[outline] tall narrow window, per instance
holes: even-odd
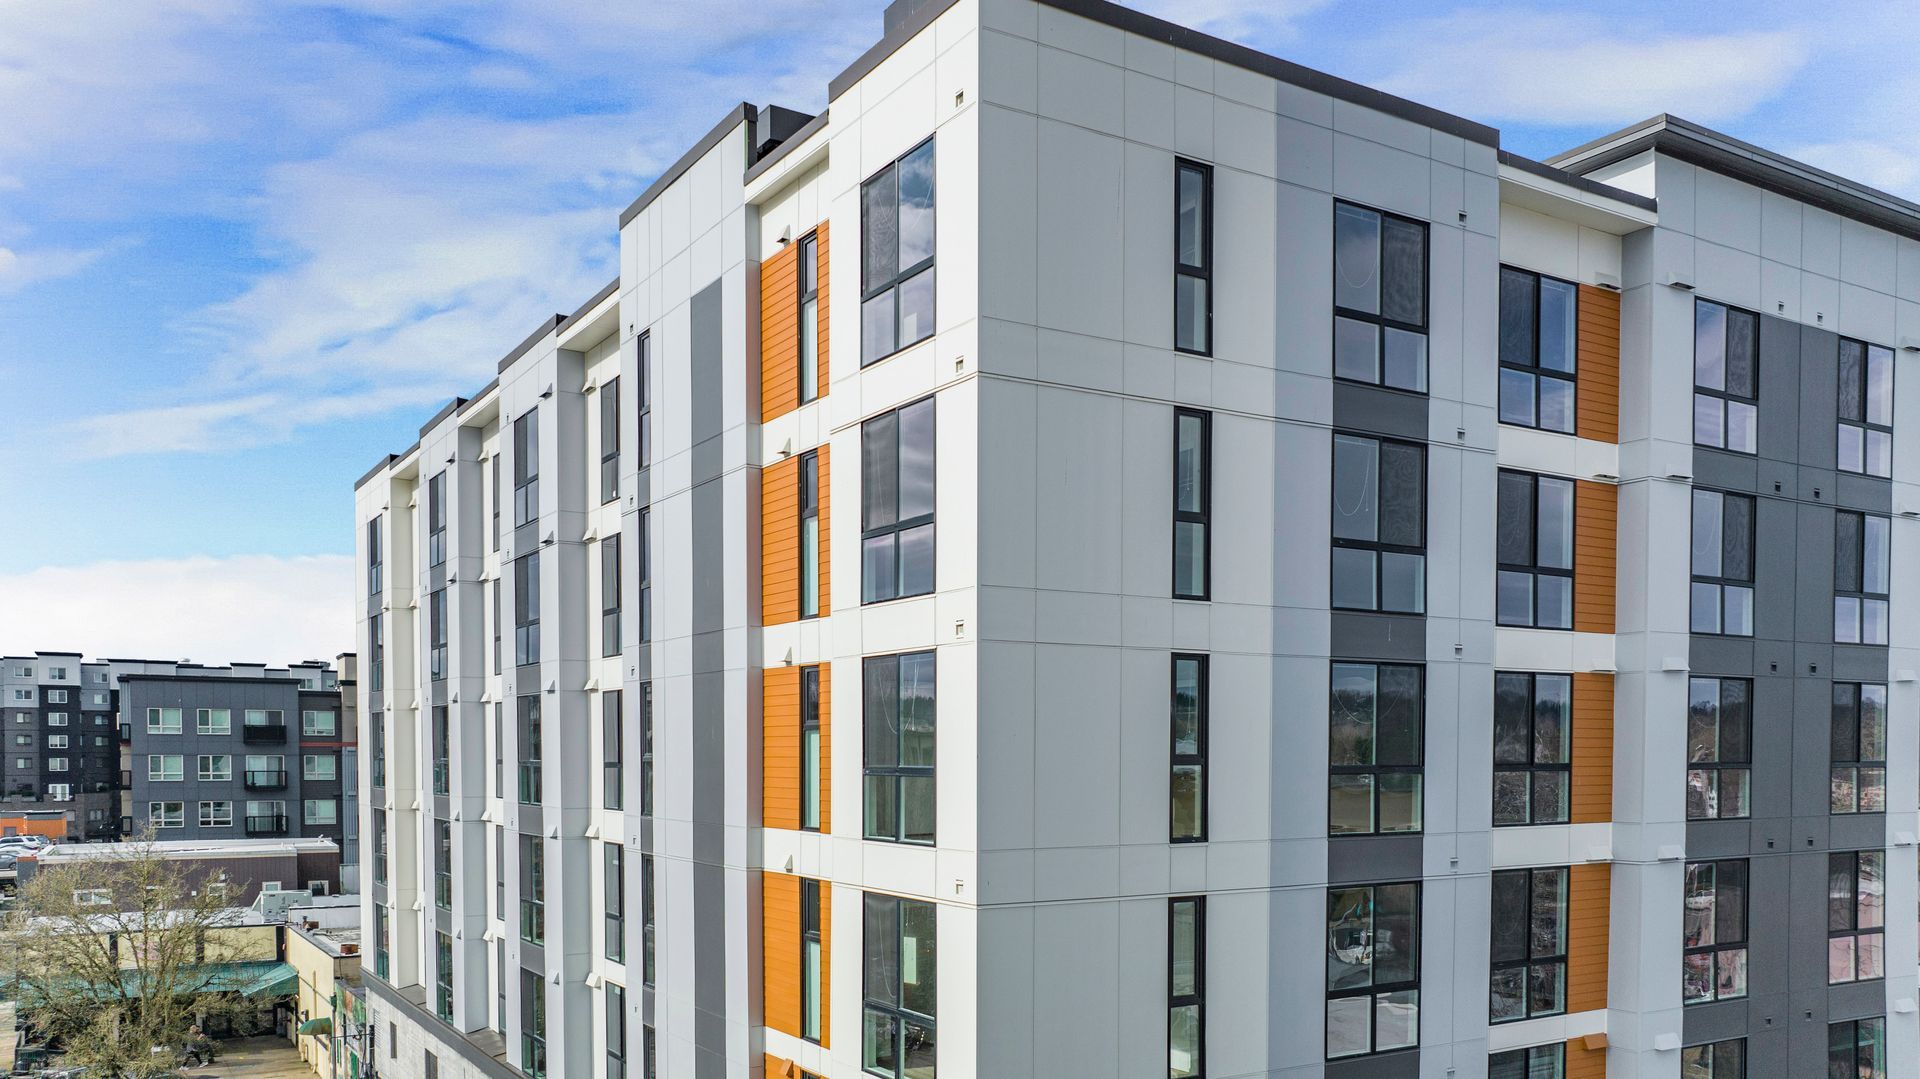
[[[1489,1079],[1565,1079],[1565,1043],[1555,1043],[1493,1053],[1489,1054],[1487,1075]],[[1685,1075],[1683,1079],[1741,1079],[1735,1076],[1721,1077]]]
[[[862,366],[868,365],[932,335],[934,327],[935,183],[933,138],[928,139],[866,181],[862,187]]]
[[[607,1052],[607,1079],[625,1079],[627,1050],[626,994],[624,987],[608,982],[605,991],[605,1017]]]
[[[603,934],[604,940],[604,954],[608,960],[624,963],[625,948],[624,929],[625,902],[624,849],[619,842],[603,843],[603,895],[605,910]]]
[[[1207,818],[1207,754],[1208,656],[1176,653],[1172,658],[1170,839],[1174,842],[1205,841]]]
[[[818,1043],[822,1036],[823,968],[820,881],[804,877],[800,882],[801,916],[800,934],[801,944],[801,1034],[804,1039]]]
[[[1884,684],[1836,683],[1832,685],[1830,805],[1833,814],[1880,813],[1886,810],[1887,688]]]
[[[436,932],[436,1015],[442,1022],[451,1022],[453,1018],[453,987],[454,981],[452,940],[447,934]]]
[[[434,823],[434,906],[441,910],[450,910],[452,894],[451,827],[450,820],[436,819]]]
[[[1334,608],[1423,614],[1425,582],[1425,451],[1421,446],[1354,435],[1334,434],[1331,604]]]
[[[514,526],[518,527],[534,521],[539,516],[539,447],[538,424],[539,416],[537,409],[528,412],[514,422],[513,431],[514,481]]]
[[[935,839],[935,785],[936,653],[928,652],[866,658],[864,662],[865,838],[930,845]]]
[[[377,516],[366,523],[366,544],[368,555],[368,571],[367,586],[369,596],[379,596],[383,591],[383,577],[384,564],[382,532],[381,528],[382,518]],[[373,605],[373,609],[378,610],[377,605]]]
[[[1888,1073],[1885,1022],[1884,1016],[1829,1023],[1828,1058],[1828,1076],[1837,1079],[1885,1079]]]
[[[1210,511],[1211,507],[1210,440],[1210,414],[1178,408],[1175,413],[1174,449],[1173,550],[1172,595],[1179,599],[1207,599],[1210,593]]]
[[[1757,451],[1758,317],[1752,313],[1702,299],[1695,302],[1695,344],[1694,441],[1698,445],[1750,454]]]
[[[1577,285],[1512,267],[1500,268],[1499,419],[1503,423],[1565,433],[1575,431],[1575,373],[1577,350]]]
[[[1204,1075],[1205,1013],[1205,899],[1202,895],[1169,899],[1169,967],[1168,1004],[1169,1076],[1173,1079],[1198,1079]]]
[[[370,615],[368,620],[369,680],[369,689],[374,692],[381,692],[384,688],[384,615],[377,612]]]
[[[1184,159],[1175,159],[1174,347],[1179,351],[1206,355],[1212,352],[1212,254],[1213,208],[1211,167]]]
[[[450,726],[448,705],[435,705],[431,711],[432,793],[443,796],[450,794]]]
[[[1681,1051],[1681,1079],[1746,1079],[1746,1040],[1742,1038],[1686,1047]]]
[[[1748,863],[1743,859],[1689,863],[1685,866],[1683,920],[1683,1001],[1686,1005],[1747,996],[1747,901]]]
[[[515,657],[516,667],[540,662],[540,553],[536,551],[513,561],[515,633]]]
[[[1328,892],[1326,1054],[1328,1060],[1412,1047],[1419,1041],[1420,884],[1414,882],[1330,888]]]
[[[619,497],[620,410],[620,391],[619,378],[608,379],[599,389],[600,421],[600,495],[602,503],[611,502]]]
[[[642,863],[642,964],[643,984],[651,988],[655,983],[656,961],[656,885],[654,856],[643,854]]]
[[[1755,500],[1749,496],[1699,489],[1693,491],[1692,536],[1691,632],[1752,637],[1754,610],[1753,592],[1755,527]]]
[[[801,669],[800,706],[801,710],[800,825],[803,830],[816,831],[820,830],[820,811],[821,787],[820,667],[810,666]]]
[[[659,1079],[657,1068],[656,1043],[655,1028],[651,1025],[643,1025],[643,1079]]]
[[[522,968],[520,976],[521,984],[521,1070],[532,1079],[546,1079],[546,982],[540,973]]]
[[[652,816],[654,805],[653,770],[653,699],[652,686],[650,681],[640,685],[641,699],[640,732],[641,736],[641,802],[640,811],[643,816]]]
[[[637,359],[636,402],[637,446],[638,466],[643,469],[651,465],[651,369],[652,351],[651,332],[642,332],[636,345]]]
[[[639,604],[638,617],[640,642],[652,641],[651,602],[651,568],[650,507],[641,509],[638,525]]]
[[[1891,476],[1894,363],[1893,350],[1842,337],[1839,343],[1839,367],[1837,456],[1839,470],[1881,477]]]
[[[544,945],[545,914],[544,901],[545,868],[544,863],[544,840],[539,835],[521,835],[520,840],[520,936],[523,941],[537,945]]]
[[[863,604],[932,593],[934,586],[935,522],[935,400],[928,398],[868,420],[862,426],[862,562]]]
[[[517,727],[519,764],[518,787],[519,804],[538,805],[543,801],[543,765],[542,760],[544,735],[541,711],[541,700],[537,693],[517,696]]]
[[[934,904],[867,892],[863,905],[864,959],[862,1037],[863,1068],[867,1073],[894,1079],[931,1079],[936,1073],[936,921]]]
[[[370,714],[370,781],[372,786],[384,788],[386,784],[386,770],[387,752],[385,742],[385,727],[384,712],[375,711]]]
[[[819,328],[818,311],[819,264],[818,233],[811,233],[800,241],[798,270],[799,308],[798,403],[805,405],[818,397],[819,370],[818,363]]]
[[[819,483],[817,450],[802,455],[800,466],[800,489],[799,508],[800,530],[799,545],[800,617],[805,618],[817,617],[819,612]]]
[[[621,547],[621,538],[617,533],[601,539],[601,632],[603,657],[620,656],[623,646],[621,627]]]
[[[1417,832],[1422,831],[1423,681],[1421,668],[1409,665],[1336,662],[1332,668],[1330,721],[1329,832],[1334,835]]]
[[[619,810],[624,806],[624,769],[623,692],[618,690],[604,691],[600,696],[602,728],[603,766],[602,770],[603,808]]]
[[[1493,872],[1492,877],[1492,903],[1490,1021],[1497,1023],[1563,1013],[1566,1007],[1568,871],[1565,867]]]
[[[1689,679],[1688,732],[1687,812],[1689,820],[1738,819],[1751,815],[1751,704],[1752,684],[1749,680],[1694,677]]]
[[[1888,617],[1890,522],[1888,518],[1841,510],[1835,513],[1835,559],[1834,642],[1882,645],[1888,644]]]
[[[1494,725],[1493,820],[1495,826],[1567,823],[1570,810],[1571,676],[1564,674],[1495,672]]]
[[[502,493],[500,455],[496,450],[490,462],[491,508],[491,549],[495,552],[500,551],[501,529],[501,515]]]
[[[1502,469],[1498,475],[1497,578],[1496,607],[1498,625],[1569,630],[1572,626],[1574,485],[1570,480]]]
[[[1336,203],[1334,229],[1334,374],[1337,378],[1423,393],[1427,390],[1427,225],[1347,203]]]
[[[1829,853],[1828,946],[1828,984],[1836,984],[1885,978],[1884,946],[1886,893],[1884,851],[1869,851]]]
[[[446,561],[446,538],[445,471],[430,478],[428,488],[429,566],[440,566]]]
[[[497,576],[492,583],[492,624],[493,644],[492,667],[494,675],[500,674],[502,669],[503,612],[502,599],[502,583]]]

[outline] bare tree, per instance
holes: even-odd
[[[133,1079],[160,1075],[177,1065],[177,1050],[212,1019],[238,1016],[259,1007],[220,988],[221,964],[245,957],[226,936],[244,923],[243,912],[228,907],[222,890],[203,886],[202,871],[166,857],[148,831],[110,857],[82,857],[41,869],[21,890],[15,907],[0,919],[0,984],[35,1028],[64,1045],[67,1063]]]

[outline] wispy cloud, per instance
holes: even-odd
[[[1554,124],[1618,123],[1667,111],[1710,123],[1742,116],[1783,89],[1809,59],[1807,36],[1792,30],[1654,31],[1601,16],[1575,12],[1477,9],[1401,25],[1367,46],[1374,55],[1401,58],[1376,81],[1383,89],[1479,119]]]
[[[1334,0],[1138,0],[1128,5],[1158,17],[1258,48],[1270,48],[1293,33],[1296,20],[1329,6]]]
[[[87,249],[54,248],[22,250],[0,246],[0,294],[14,292],[38,282],[63,278],[82,271],[119,244]]]

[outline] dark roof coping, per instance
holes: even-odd
[[[621,280],[617,277],[601,288],[597,293],[559,323],[555,332],[562,332],[574,325],[595,307],[616,292]]]
[[[743,183],[750,183],[768,170],[792,151],[805,143],[827,125],[829,111],[823,110],[789,136],[764,156],[749,166],[743,177]]]
[[[428,421],[419,428],[419,436],[423,438],[437,425],[443,420],[454,413],[466,402],[467,398],[455,397],[444,406]]]
[[[518,359],[556,330],[567,319],[564,313],[556,313],[545,320],[518,345],[498,362],[496,372],[503,374]]]
[[[1539,177],[1574,187],[1583,191],[1657,213],[1657,200],[1602,183],[1585,176],[1568,172],[1503,149],[1498,152],[1498,161]]]
[[[377,475],[388,468],[399,458],[398,454],[389,453],[359,478],[353,486],[356,491]],[[130,660],[126,662],[148,662]]]
[[[262,684],[299,686],[299,679],[261,675],[223,674],[212,673],[213,669],[204,669],[207,673],[167,674],[132,673],[121,676],[121,681],[186,682],[210,682],[224,684]]]
[[[620,216],[619,223],[622,228],[642,211],[695,163],[740,124],[753,124],[758,112],[751,104],[743,102],[731,109],[706,135],[654,181]]]

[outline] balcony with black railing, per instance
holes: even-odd
[[[263,770],[247,769],[244,774],[244,787],[248,790],[280,790],[287,788],[288,774],[285,769],[269,769]]]
[[[287,739],[287,725],[283,723],[248,723],[243,726],[243,742],[247,744],[284,744]]]
[[[249,815],[246,817],[245,830],[249,836],[283,836],[287,833],[288,819],[286,814]]]

